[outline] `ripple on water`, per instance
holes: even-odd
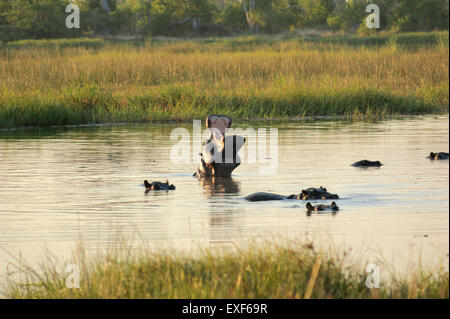
[[[449,135],[448,116],[425,117],[373,122],[320,121],[271,123],[279,128],[278,165],[277,175],[267,176],[259,173],[259,164],[243,164],[236,170],[232,183],[203,183],[192,177],[196,164],[170,163],[169,156],[171,147],[170,132],[176,125],[132,125],[62,128],[39,131],[39,137],[28,131],[0,132],[0,245],[9,247],[14,253],[38,254],[37,242],[68,252],[80,238],[87,244],[103,245],[114,241],[119,236],[131,236],[138,233],[146,241],[156,243],[175,243],[179,247],[190,248],[192,240],[207,246],[236,242],[248,236],[265,237],[287,235],[302,238],[307,234],[315,233],[363,250],[367,242],[374,243],[387,253],[411,256],[410,249],[422,237],[421,248],[430,260],[438,257],[435,247],[448,254],[449,203],[448,196],[449,163],[428,161],[425,157],[431,151],[448,151]],[[299,193],[302,188],[322,186],[340,195],[338,214],[306,215],[304,202],[280,202],[248,203],[241,198],[253,192],[273,192],[286,195]],[[143,179],[162,180],[167,178],[178,188],[174,191],[144,194]],[[349,165],[361,159],[381,160],[383,168],[362,170]],[[0,267],[8,257],[0,252]],[[266,160],[272,160],[274,155],[266,154]],[[193,128],[183,124],[189,131]]]

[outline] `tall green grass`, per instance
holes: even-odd
[[[80,39],[41,41],[34,40],[9,43],[0,50],[0,127],[39,126],[109,122],[183,120],[202,117],[211,112],[219,112],[242,118],[322,116],[373,117],[399,114],[448,113],[449,89],[448,33],[378,36],[374,38],[336,37],[312,39],[289,37],[251,37],[199,40],[184,40],[162,39],[132,43],[91,39]]]
[[[337,254],[332,252],[316,251],[311,243],[302,245],[268,243],[263,246],[257,244],[233,252],[205,250],[195,257],[179,255],[161,251],[151,252],[144,250],[137,253],[128,247],[124,247],[106,252],[95,257],[87,257],[85,250],[80,250],[74,259],[67,263],[78,264],[80,271],[79,289],[66,288],[67,272],[56,267],[57,261],[50,259],[43,263],[41,269],[29,271],[25,279],[18,282],[11,281],[5,292],[7,298],[199,298],[449,298],[449,278],[448,269],[442,268],[428,271],[421,269],[380,282],[380,289],[368,289],[365,283],[367,276],[363,266],[349,265],[346,254]]]
[[[340,34],[317,32],[301,32],[294,32],[284,33],[277,35],[268,35],[210,38],[195,38],[191,39],[181,38],[157,37],[149,38],[145,40],[120,40],[96,38],[76,38],[72,39],[26,40],[11,41],[0,45],[0,48],[16,49],[31,48],[77,47],[100,48],[111,44],[116,45],[141,47],[150,45],[155,46],[164,47],[168,44],[173,44],[186,43],[193,44],[197,47],[205,45],[202,50],[225,51],[246,51],[266,46],[272,46],[289,41],[297,41],[303,44],[312,43],[317,44],[321,43],[324,44],[331,43],[352,46],[381,46],[389,44],[394,40],[403,46],[411,48],[423,46],[443,45],[448,47],[449,39],[449,33],[444,31],[433,32],[394,33],[384,32],[368,36],[359,36],[352,34]]]

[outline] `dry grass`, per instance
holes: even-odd
[[[7,46],[0,51],[0,127],[31,125],[77,124],[94,122],[135,121],[154,121],[174,119],[191,119],[212,112],[224,112],[237,117],[282,117],[327,115],[370,116],[448,112],[449,96],[449,49],[444,34],[434,35],[439,41],[414,45],[402,45],[397,36],[390,38],[378,46],[378,42],[354,45],[352,41],[335,38],[325,41],[257,37],[203,41],[159,41],[139,43],[107,42],[96,40],[74,41],[25,41]]]
[[[312,244],[287,243],[279,244],[268,242],[263,245],[253,245],[230,252],[205,250],[195,257],[185,256],[168,252],[142,250],[136,251],[125,245],[100,254],[95,257],[87,257],[84,249],[79,250],[72,260],[63,264],[73,263],[80,266],[80,289],[67,288],[66,281],[68,274],[64,268],[58,269],[56,261],[50,258],[42,264],[40,269],[30,271],[26,279],[20,282],[11,282],[6,292],[7,298],[186,298],[190,299],[203,298],[449,298],[449,278],[448,269],[442,268],[431,270],[418,269],[403,276],[397,276],[389,281],[381,281],[380,289],[368,289],[365,283],[367,275],[364,268],[349,262],[347,254],[330,251],[316,251]]]

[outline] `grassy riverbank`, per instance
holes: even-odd
[[[226,113],[235,118],[292,117],[334,115],[358,118],[385,116],[396,114],[419,114],[448,112],[449,98],[448,32],[441,33],[390,35],[363,38],[359,37],[298,38],[294,37],[255,37],[195,40],[160,39],[147,42],[111,42],[96,39],[37,41],[21,41],[0,46],[0,128],[115,122],[186,120],[202,118],[210,113]]]
[[[11,283],[6,292],[8,298],[449,298],[449,276],[448,269],[436,269],[432,271],[417,270],[401,278],[397,277],[388,282],[381,282],[379,289],[368,289],[365,283],[367,275],[363,267],[349,265],[346,255],[317,252],[311,244],[301,245],[283,245],[267,244],[262,248],[238,249],[235,253],[205,251],[195,258],[159,252],[146,252],[134,253],[129,249],[115,250],[93,258],[88,258],[82,253],[71,262],[80,266],[80,289],[66,289],[67,271],[56,269],[54,260],[46,261],[39,272],[29,272],[28,280],[18,283]]]

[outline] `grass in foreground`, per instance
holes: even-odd
[[[367,274],[358,267],[345,266],[345,258],[333,257],[330,253],[316,252],[311,244],[294,247],[269,244],[264,246],[252,247],[234,253],[230,252],[215,253],[207,250],[197,257],[183,257],[161,252],[132,254],[130,249],[112,251],[93,259],[79,257],[71,262],[80,265],[80,289],[66,288],[66,273],[55,268],[53,261],[49,261],[37,272],[32,272],[23,283],[10,283],[5,295],[10,298],[199,298],[449,298],[449,272],[443,269],[428,271],[422,270],[411,273],[405,278],[394,279],[388,283],[381,283],[380,289],[368,289],[365,284]]]
[[[209,113],[225,113],[236,118],[272,118],[314,116],[343,116],[356,118],[377,117],[398,114],[448,113],[449,87],[448,32],[441,33],[397,35],[367,39],[339,37],[319,39],[255,37],[203,40],[157,41],[136,43],[106,42],[102,40],[75,40],[29,41],[8,44],[0,49],[0,128],[31,126],[68,125],[89,123],[185,120],[202,118]]]

